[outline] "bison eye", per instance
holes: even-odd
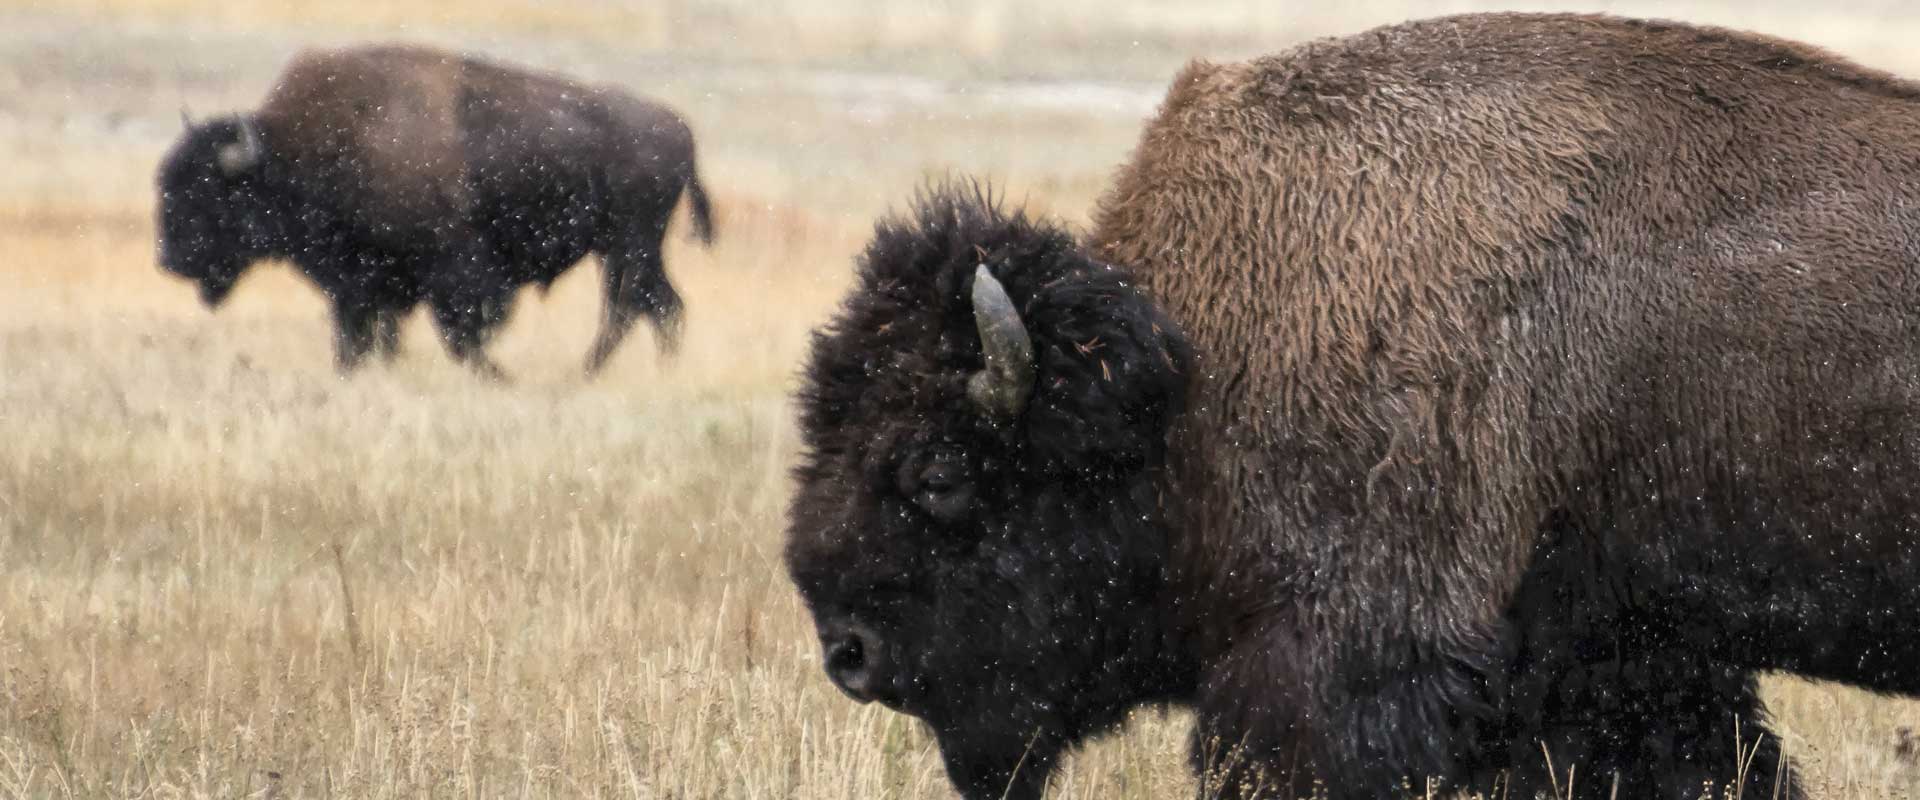
[[[971,506],[974,493],[966,460],[961,454],[945,450],[936,450],[918,458],[910,459],[903,465],[899,475],[899,487],[903,495],[928,514],[943,522],[951,522],[960,519]]]
[[[936,463],[928,466],[922,473],[920,481],[920,490],[938,493],[950,491],[959,486],[960,482],[953,469],[946,465]]]

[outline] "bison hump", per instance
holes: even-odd
[[[468,211],[471,204],[459,110],[465,66],[459,57],[437,51],[408,48],[369,48],[302,53],[289,65],[260,111],[261,124],[271,130],[277,148],[297,162],[315,167],[303,173],[325,184],[315,189],[332,194],[339,203],[385,228],[404,229],[435,225]]]

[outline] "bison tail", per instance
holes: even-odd
[[[703,245],[711,246],[715,238],[715,231],[709,199],[696,174],[689,173],[686,189],[695,234]]]

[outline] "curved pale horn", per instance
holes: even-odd
[[[1004,288],[983,264],[977,267],[972,292],[972,303],[986,367],[970,376],[968,383],[968,397],[990,416],[1004,419],[1016,416],[1024,410],[1033,389],[1035,365],[1032,343],[1018,312]]]
[[[217,160],[222,170],[230,174],[249,169],[258,164],[264,155],[264,149],[257,129],[251,120],[242,119],[239,124],[240,131],[236,142],[222,146],[217,153]]]
[[[182,105],[180,109],[180,118],[185,129],[191,129],[195,126],[190,111],[187,106]]]

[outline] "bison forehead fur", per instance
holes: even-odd
[[[871,436],[871,429],[844,426],[850,420],[888,421],[922,434],[938,433],[1007,456],[1023,455],[1022,466],[1075,476],[1137,470],[1159,451],[1164,423],[1184,387],[1185,346],[1175,327],[1145,300],[1126,271],[1089,259],[1063,227],[1002,210],[982,186],[946,185],[927,190],[910,216],[882,222],[861,260],[857,287],[835,318],[814,339],[802,421],[825,440]],[[977,265],[986,264],[1007,290],[1033,340],[1039,378],[1029,407],[1013,430],[965,407],[965,378],[982,366],[981,345],[969,293]],[[820,441],[821,448],[854,449],[852,442]]]
[[[1037,797],[1056,754],[1137,703],[1171,700],[1195,710],[1193,757],[1208,795],[1382,797],[1425,782],[1524,798],[1577,767],[1576,797],[1695,797],[1705,785],[1762,797],[1799,794],[1754,689],[1757,671],[1786,670],[1890,692],[1920,693],[1920,551],[1920,159],[1920,87],[1794,43],[1723,30],[1595,16],[1493,14],[1410,22],[1229,66],[1197,63],[1182,73],[1099,206],[1086,247],[960,192],[936,191],[914,221],[882,224],[843,312],[816,342],[802,397],[807,454],[789,524],[788,564],[820,626],[830,675],[855,697],[884,699],[931,722],[955,782],[968,797]],[[1040,362],[1030,406],[1013,418],[977,413],[964,387],[981,357],[967,302],[969,274],[983,260],[1022,310]],[[963,464],[972,492],[944,503],[953,463]]]

